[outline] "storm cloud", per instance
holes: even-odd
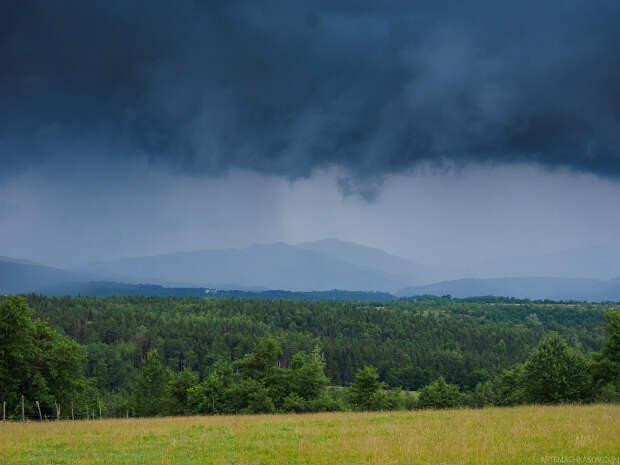
[[[443,167],[477,164],[534,163],[550,168],[567,168],[613,178],[620,176],[620,3],[614,0],[592,2],[569,0],[541,2],[345,1],[127,1],[123,0],[54,2],[5,0],[0,17],[0,157],[3,176],[44,164],[69,165],[92,158],[99,163],[118,163],[133,158],[164,169],[199,175],[221,175],[234,168],[295,179],[310,176],[316,169],[345,168],[341,191],[371,197],[385,176],[409,170],[423,163]]]

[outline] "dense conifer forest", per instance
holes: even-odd
[[[223,298],[161,297],[74,297],[56,298],[31,295],[0,299],[0,396],[9,403],[9,415],[18,415],[21,394],[28,399],[26,411],[35,416],[34,401],[39,400],[44,413],[53,417],[57,405],[73,405],[80,416],[101,406],[105,416],[310,411],[352,409],[366,410],[403,408],[502,405],[569,402],[618,401],[620,390],[619,351],[620,315],[616,305],[489,298],[459,299],[426,297],[377,303]]]

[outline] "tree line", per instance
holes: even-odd
[[[74,405],[78,417],[102,404],[105,416],[298,412],[353,409],[362,410],[571,402],[618,401],[620,327],[618,310],[605,313],[605,306],[586,304],[556,304],[477,302],[442,299],[392,302],[388,304],[221,299],[151,298],[52,298],[31,296],[3,298],[0,302],[0,401],[7,400],[10,415],[19,416],[20,396],[37,401],[51,417],[57,405]],[[32,403],[27,404],[30,415],[36,414]]]

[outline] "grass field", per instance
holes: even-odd
[[[0,461],[1,465],[20,464],[109,464],[113,465],[156,464],[186,465],[194,464],[436,464],[620,463],[620,406],[593,405],[589,406],[549,406],[475,410],[459,410],[362,413],[331,413],[298,415],[206,417],[193,417],[36,423],[0,423]]]

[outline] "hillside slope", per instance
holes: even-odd
[[[86,275],[24,261],[2,257],[0,260],[0,294],[14,293],[12,294],[31,292],[38,288],[55,285],[69,281],[80,281],[87,278]]]

